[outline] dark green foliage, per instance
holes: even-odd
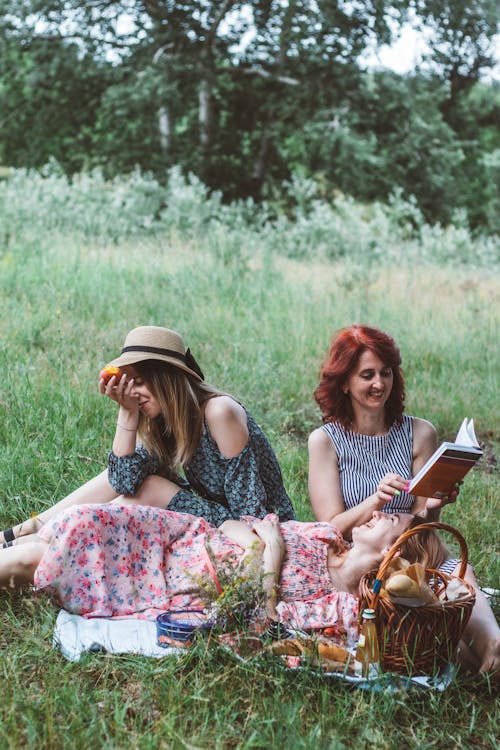
[[[172,165],[197,175],[211,190],[220,190],[227,202],[236,198],[282,198],[282,184],[296,172],[315,179],[327,198],[339,190],[362,200],[386,200],[396,188],[415,198],[427,221],[450,223],[461,210],[461,221],[491,233],[498,231],[498,84],[481,82],[480,75],[493,65],[492,40],[498,27],[494,0],[476,0],[472,3],[443,0],[366,0],[356,3],[296,0],[281,4],[267,0],[237,1],[103,0],[98,3],[82,3],[77,0],[0,0],[0,163],[13,166],[39,167],[54,158],[68,174],[98,166],[109,176],[132,171],[136,167],[153,172],[160,180]],[[360,56],[369,40],[390,42],[390,23],[403,21],[409,8],[434,37],[426,69],[409,76],[363,72]]]
[[[75,44],[68,44],[60,40],[33,39],[24,41],[19,45],[5,43],[0,49],[2,72],[0,79],[1,128],[0,133],[0,160],[12,166],[42,166],[51,158],[57,159],[69,172],[81,169],[88,163],[96,114],[103,94],[113,80],[114,72],[109,66],[101,65],[90,56],[82,56]]]
[[[406,195],[418,196],[419,206],[428,219],[437,218],[446,222],[450,220],[454,209],[460,206],[460,183],[461,165],[465,158],[457,135],[444,120],[439,108],[443,95],[443,84],[422,77],[404,78],[387,72],[365,75],[356,90],[350,92],[347,103],[332,120],[312,120],[306,129],[306,136],[316,150],[312,170],[323,172],[331,183],[343,191],[365,200],[386,199],[396,185],[401,187]]]
[[[481,73],[495,64],[495,58],[493,52],[495,35],[498,29],[498,3],[494,0],[414,0],[413,4],[421,19],[421,24],[432,30],[433,36],[432,51],[429,56],[436,69],[450,85],[449,94],[445,108],[452,114],[456,97],[470,88],[479,78]]]

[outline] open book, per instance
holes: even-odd
[[[409,487],[408,492],[414,495],[426,497],[439,497],[448,495],[454,488],[456,483],[460,482],[483,454],[479,446],[474,430],[473,420],[465,418],[459,430],[454,443],[443,442],[412,480]]]

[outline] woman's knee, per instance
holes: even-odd
[[[22,545],[5,550],[5,554],[0,562],[0,584],[2,588],[15,588],[32,583],[34,579],[35,572],[47,548],[47,543],[40,541]]]
[[[126,501],[157,507],[166,508],[174,496],[179,490],[179,486],[165,478],[155,475],[150,475],[144,481],[138,491],[134,496],[125,496]]]
[[[23,555],[21,562],[21,569],[26,579],[30,582],[32,582],[34,577],[35,571],[48,547],[47,543],[41,539],[36,540],[29,547],[27,554]],[[23,550],[22,546],[20,549]]]

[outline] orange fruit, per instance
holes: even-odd
[[[107,365],[102,369],[100,373],[99,378],[104,380],[106,385],[112,377],[115,377],[115,383],[117,384],[121,378],[123,374],[119,367],[111,365]]]

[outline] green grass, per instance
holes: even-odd
[[[0,249],[0,377],[0,521],[2,527],[47,507],[103,468],[114,430],[115,407],[97,393],[98,369],[119,351],[126,331],[139,324],[168,325],[182,332],[210,381],[240,398],[265,428],[277,451],[288,488],[301,520],[313,518],[307,499],[307,434],[321,421],[312,397],[319,367],[335,328],[363,321],[391,331],[401,347],[407,381],[408,412],[433,421],[441,438],[453,438],[464,415],[474,417],[479,438],[486,443],[488,458],[467,480],[456,505],[445,510],[442,517],[465,532],[479,579],[486,585],[500,587],[496,534],[498,514],[498,475],[495,465],[500,439],[498,419],[498,271],[401,262],[349,266],[349,262],[294,261],[270,254],[255,235],[251,253],[227,254],[210,238],[185,239],[174,234],[108,244],[54,233],[21,231]],[[444,694],[368,694],[307,673],[287,674],[280,667],[243,664],[219,649],[199,647],[179,659],[154,660],[93,654],[72,665],[50,646],[57,608],[44,595],[0,594],[0,741],[5,748],[261,748],[282,747],[339,750],[345,748],[494,748],[498,742],[495,691],[488,681],[460,675]],[[217,239],[223,247],[225,234],[222,228]]]

